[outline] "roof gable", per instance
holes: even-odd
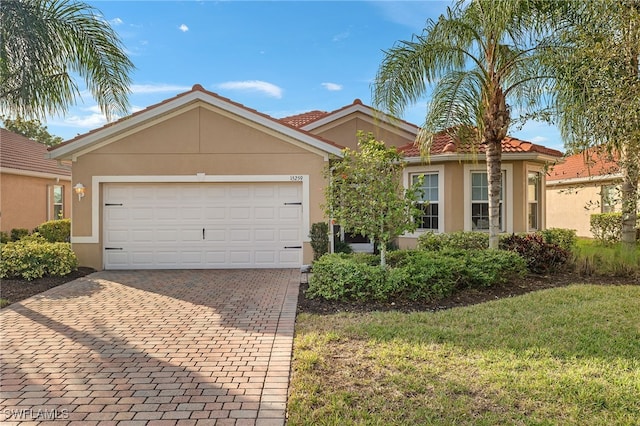
[[[71,171],[56,161],[46,158],[48,153],[46,145],[0,127],[0,167],[4,170],[10,169],[43,174],[51,174],[61,176],[71,176]]]
[[[320,127],[337,121],[342,118],[358,112],[370,117],[374,120],[390,126],[399,128],[410,133],[417,134],[418,127],[411,123],[391,116],[362,103],[361,99],[355,99],[352,104],[343,107],[328,113],[323,113],[320,111],[314,111],[292,117],[298,117],[299,121],[305,123],[300,126],[303,130],[312,131]]]
[[[319,150],[326,153],[340,156],[342,147],[332,142],[292,126],[212,92],[205,90],[201,85],[196,84],[188,91],[149,107],[109,124],[74,138],[49,150],[49,158],[66,159],[71,159],[104,145],[124,134],[170,114],[200,102],[210,105],[230,114],[247,120],[269,129],[299,142],[313,150]]]

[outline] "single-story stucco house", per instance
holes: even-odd
[[[48,154],[47,146],[0,127],[0,231],[8,233],[15,228],[24,228],[30,231],[44,222],[50,220],[70,217],[71,197],[71,169],[69,164],[60,164],[54,160],[45,158]]]
[[[621,207],[619,190],[622,178],[617,162],[609,155],[595,148],[587,151],[569,156],[562,163],[555,165],[546,178],[547,194],[547,227],[574,229],[579,237],[593,237],[590,227],[590,218],[592,214],[620,211]]]
[[[322,209],[326,181],[322,171],[332,158],[339,158],[344,147],[357,148],[357,131],[373,132],[377,138],[404,151],[410,164],[405,173],[406,184],[416,175],[425,173],[426,206],[420,232],[399,238],[402,246],[412,246],[421,232],[486,229],[486,175],[482,151],[476,157],[465,147],[439,141],[432,149],[431,162],[425,162],[413,145],[419,127],[387,116],[358,101],[332,112],[314,111],[280,119],[273,118],[194,85],[191,90],[64,143],[50,151],[50,158],[73,161],[73,185],[82,184],[86,189],[84,198],[73,200],[72,243],[81,264],[99,269],[168,268],[287,268],[309,263],[313,256],[308,236],[311,223],[327,221]],[[545,195],[542,171],[545,163],[562,157],[560,152],[508,137],[503,144],[504,197],[502,227],[506,233],[544,228]]]

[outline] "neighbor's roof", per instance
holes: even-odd
[[[149,120],[197,100],[203,101],[267,126],[282,133],[300,140],[327,152],[340,155],[341,151],[344,147],[334,142],[312,134],[304,130],[224,97],[205,89],[199,84],[195,84],[192,89],[165,100],[98,128],[77,136],[65,142],[50,149],[50,156],[56,158],[66,156],[82,150],[96,142],[112,136],[124,130],[135,126],[142,122]]]
[[[286,117],[280,119],[280,121],[293,127],[300,128],[310,123],[326,116],[330,113],[318,110],[313,110],[315,111],[311,111],[299,114]]]
[[[430,156],[453,154],[462,154],[485,153],[485,147],[483,144],[475,146],[469,143],[457,143],[452,136],[444,132],[442,132],[435,135],[429,151]],[[563,153],[557,150],[549,148],[508,136],[502,140],[502,154],[508,154],[525,153],[540,154],[555,157],[562,157]],[[421,157],[421,152],[420,147],[413,143],[399,147],[399,151],[403,153],[405,157]]]
[[[71,176],[71,170],[64,166],[59,165],[56,160],[47,159],[47,147],[43,144],[0,127],[0,167],[6,171],[7,169],[20,170],[26,172],[50,174],[61,176]]]
[[[619,172],[619,167],[614,158],[610,155],[597,148],[593,148],[581,153],[575,154],[567,157],[563,163],[555,166],[548,174],[546,180],[548,181],[556,181],[579,178],[585,178],[597,176],[602,176],[615,174]]]

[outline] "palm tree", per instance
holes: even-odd
[[[407,105],[414,103],[425,96],[433,84],[433,94],[424,123],[416,141],[427,152],[433,137],[437,132],[446,131],[462,142],[485,147],[489,190],[489,215],[490,247],[498,248],[499,218],[499,202],[501,187],[501,144],[511,125],[512,106],[524,113],[532,110],[543,97],[546,79],[538,58],[543,45],[538,41],[546,28],[536,18],[539,14],[534,2],[518,0],[461,0],[435,21],[429,20],[422,34],[413,36],[411,41],[400,41],[386,53],[373,84],[373,103],[394,116],[401,117]]]
[[[3,0],[0,4],[0,111],[8,115],[42,119],[46,114],[57,114],[66,112],[70,104],[74,103],[80,95],[80,89],[72,77],[76,75],[84,79],[87,87],[109,120],[116,113],[127,112],[130,78],[129,73],[134,69],[133,65],[124,52],[118,37],[108,23],[93,7],[74,0]]]

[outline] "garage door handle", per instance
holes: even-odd
[[[105,247],[105,250],[123,250],[123,248],[113,247]]]
[[[303,247],[301,246],[286,246],[283,248],[288,249],[300,249]]]
[[[285,202],[284,205],[302,205],[302,202]]]
[[[123,206],[123,204],[121,203],[105,203],[105,206]]]
[[[205,228],[203,228],[202,231],[202,239],[205,240]]]

